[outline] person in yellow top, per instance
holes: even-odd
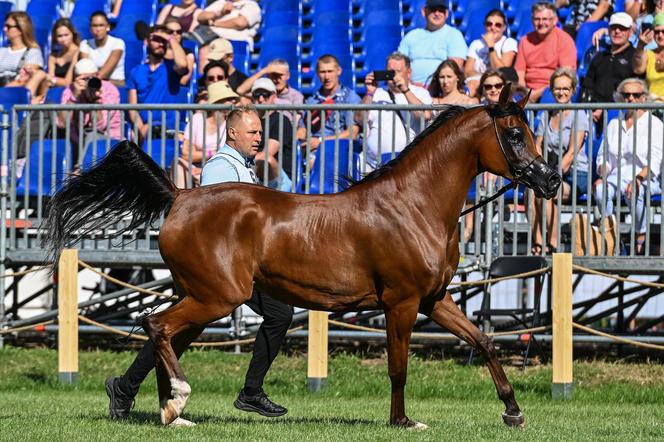
[[[655,16],[652,29],[645,28],[641,32],[633,59],[633,70],[638,75],[643,75],[644,73],[651,93],[656,101],[664,101],[664,13],[660,13]],[[654,39],[657,45],[656,49],[648,50],[643,49]]]

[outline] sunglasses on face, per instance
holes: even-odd
[[[501,22],[492,22],[488,21],[486,22],[485,23],[485,27],[492,27],[492,26],[496,28],[501,29],[503,28],[503,23]]]
[[[259,100],[261,97],[266,100],[270,98],[273,94],[271,92],[267,91],[260,91],[252,93],[252,98],[255,100]]]
[[[630,98],[630,96],[636,98],[634,99],[638,99],[641,98],[644,94],[644,92],[622,92],[621,94],[624,99],[626,100]]]
[[[166,44],[166,40],[159,36],[155,35],[150,37],[150,41],[162,44]]]
[[[220,81],[225,81],[226,79],[226,77],[222,75],[216,75],[218,76],[211,75],[206,77],[206,81],[209,83],[212,83]]]
[[[502,82],[494,84],[485,83],[483,86],[484,90],[489,91],[494,89],[497,90],[501,90],[505,84]]]
[[[438,6],[434,7],[426,8],[427,12],[430,13],[438,12],[440,13],[444,13],[448,10],[446,8]]]
[[[15,25],[13,25],[5,23],[3,27],[6,29],[17,28],[19,28],[19,26]]]
[[[168,35],[172,35],[174,34],[181,35],[182,33],[182,29],[176,29],[178,30],[172,29],[168,29],[168,27],[165,31]]]
[[[663,33],[664,33],[664,29],[655,29],[654,31],[654,35],[659,35]]]

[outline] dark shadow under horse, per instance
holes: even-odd
[[[53,263],[75,232],[78,238],[113,224],[129,213],[133,218],[117,235],[152,222],[167,214],[159,235],[160,252],[184,298],[174,306],[144,319],[143,326],[155,346],[162,423],[169,424],[183,411],[191,390],[177,358],[209,323],[226,316],[251,297],[253,285],[277,299],[297,307],[333,312],[383,309],[386,315],[389,376],[392,384],[390,424],[423,429],[427,426],[406,417],[404,401],[409,341],[418,312],[425,315],[477,349],[485,357],[500,399],[505,403],[504,421],[511,426],[523,426],[524,419],[490,339],[466,318],[446,290],[455,273],[459,258],[458,220],[469,186],[478,173],[487,171],[530,186],[538,196],[549,198],[556,194],[561,178],[538,156],[524,113],[525,99],[518,104],[508,101],[509,87],[505,87],[499,105],[471,108],[449,107],[395,159],[345,191],[334,195],[301,195],[279,192],[257,185],[229,183],[179,191],[160,168],[132,142],[121,142],[96,168],[70,179],[51,201],[46,227]]]

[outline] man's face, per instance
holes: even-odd
[[[341,68],[334,62],[322,62],[318,63],[317,72],[318,77],[324,89],[328,90],[332,90],[336,89],[339,85],[339,77],[341,74]]]
[[[643,86],[637,82],[630,83],[625,84],[622,89],[621,94],[623,101],[627,103],[642,103],[646,101],[646,95],[644,92]]]
[[[108,33],[110,29],[109,23],[105,18],[100,15],[96,15],[98,16],[93,17],[90,23],[90,30],[93,37],[100,40],[104,38]]]
[[[533,24],[535,31],[540,37],[544,37],[548,35],[555,27],[557,23],[557,16],[551,9],[545,8],[534,13],[532,18]]]
[[[246,158],[252,158],[257,154],[262,142],[262,130],[259,117],[256,113],[250,112],[245,112],[240,119],[235,120],[232,127],[228,128],[230,137],[235,143],[235,149]]]
[[[435,31],[442,28],[444,26],[449,14],[447,8],[438,6],[436,7],[424,8],[423,11],[426,21],[426,28],[430,31]]]
[[[268,74],[268,78],[270,78],[276,86],[277,92],[281,92],[287,87],[290,76],[289,70],[286,66],[279,64],[272,65],[275,72]]]
[[[405,79],[407,84],[411,83],[410,82],[411,76],[411,69],[406,67],[406,64],[404,60],[389,59],[387,63],[387,70],[395,70],[395,75]],[[389,81],[390,87],[395,82]]]
[[[616,46],[622,46],[628,42],[631,36],[632,32],[632,28],[626,28],[622,26],[618,25],[613,25],[609,27],[609,34],[612,44]]]
[[[276,93],[262,89],[256,89],[252,94],[252,103],[256,105],[263,104],[274,104],[276,100]]]
[[[159,56],[163,56],[166,51],[166,47],[167,43],[165,39],[159,35],[153,33],[149,36],[148,43],[148,50],[152,55]]]

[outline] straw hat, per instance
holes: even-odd
[[[208,96],[208,103],[216,103],[222,100],[232,98],[239,100],[240,96],[234,91],[226,81],[221,81],[210,84],[207,88]]]

